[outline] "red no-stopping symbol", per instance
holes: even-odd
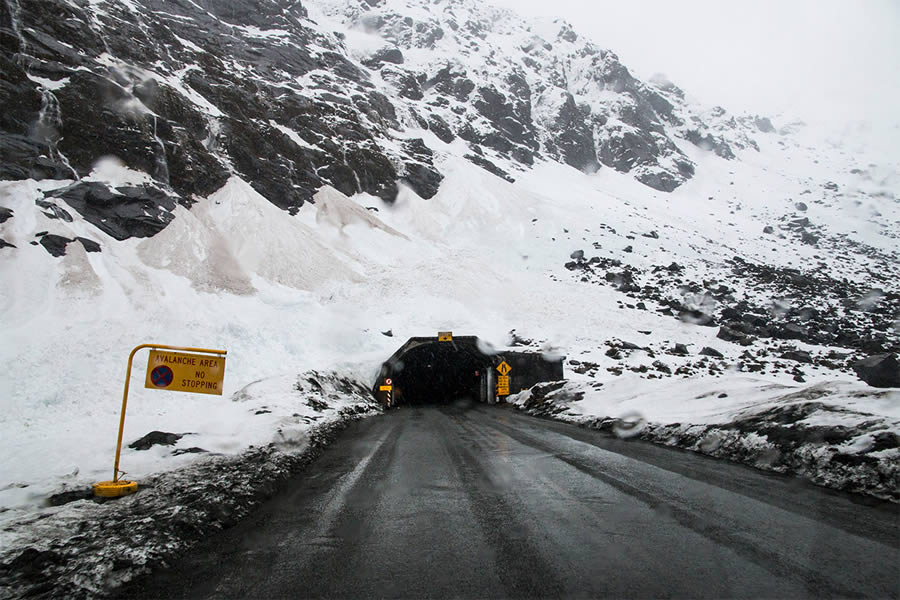
[[[164,388],[170,385],[174,378],[173,371],[168,366],[162,365],[153,369],[150,375],[151,382],[157,387]]]

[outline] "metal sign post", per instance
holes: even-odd
[[[148,363],[145,386],[152,389],[168,389],[175,391],[215,394],[221,395],[227,351],[188,347],[180,347],[157,344],[142,344],[135,347],[129,355],[126,374],[114,465],[113,480],[96,483],[93,487],[96,496],[107,497],[117,497],[134,493],[137,489],[137,481],[119,480],[119,474],[126,474],[119,470],[119,465],[131,372],[134,356],[142,348],[153,348]],[[158,352],[159,349],[175,352]]]

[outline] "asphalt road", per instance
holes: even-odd
[[[896,506],[867,502],[801,482],[681,451],[613,437],[561,423],[534,419],[509,409],[481,406],[468,410],[450,407],[406,408],[353,424],[291,487],[236,526],[201,543],[175,568],[150,575],[129,591],[127,596],[156,598],[429,597],[479,598],[524,597],[697,598],[900,597],[900,513]]]

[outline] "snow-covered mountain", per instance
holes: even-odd
[[[897,160],[804,124],[701,107],[665,77],[640,82],[615,55],[560,21],[533,23],[473,0],[3,0],[0,4],[0,274],[0,393],[3,448],[0,506],[31,507],[57,488],[109,478],[125,356],[139,342],[228,348],[227,395],[265,377],[328,368],[370,384],[379,366],[407,337],[445,330],[477,334],[499,347],[523,343],[568,355],[567,372],[579,386],[630,380],[629,389],[655,391],[670,377],[694,378],[705,395],[718,377],[723,392],[746,376],[813,393],[782,402],[824,398],[833,383],[850,430],[842,452],[869,452],[865,414],[879,414],[878,427],[900,432],[896,390],[873,393],[850,369],[854,360],[900,350],[900,204]],[[274,411],[231,401],[136,390],[125,431],[129,440],[155,429],[197,432],[189,444],[225,454],[269,442],[295,417],[287,400]],[[703,424],[791,395],[754,382],[741,405],[721,412],[704,400]],[[125,452],[137,475],[185,464],[198,456]],[[894,380],[889,361],[875,366],[889,386]]]

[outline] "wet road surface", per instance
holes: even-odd
[[[405,408],[352,424],[289,488],[236,526],[202,542],[174,568],[151,575],[128,590],[127,597],[168,598],[248,598],[327,597],[469,598],[536,597],[683,598],[898,597],[900,593],[900,513],[896,506],[864,501],[796,480],[642,442],[623,440],[566,424],[535,419],[508,408],[481,406],[468,410],[451,407]]]

